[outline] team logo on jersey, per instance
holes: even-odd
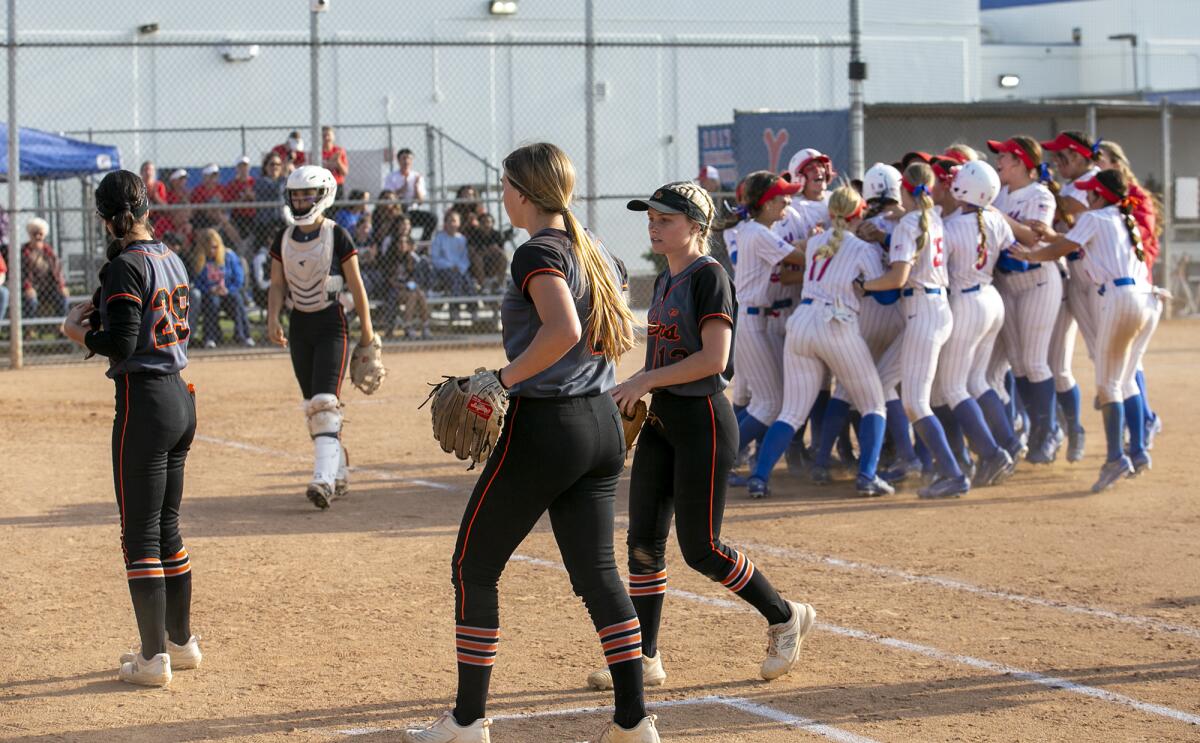
[[[680,339],[677,324],[666,325],[659,323],[652,323],[648,325],[647,332],[648,336],[654,337],[671,342],[678,342]]]

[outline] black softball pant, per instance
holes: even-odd
[[[179,374],[130,373],[116,378],[116,410],[112,438],[112,452],[115,490],[121,518],[121,540],[127,571],[151,570],[155,576],[130,575],[130,578],[162,576],[164,571],[185,570],[187,559],[179,529],[179,512],[183,491],[185,461],[195,433],[196,415],[194,396]],[[134,564],[140,561],[151,568],[137,568]]]
[[[346,371],[349,349],[348,323],[341,303],[336,302],[324,309],[316,312],[306,312],[294,309],[289,314],[288,345],[295,375],[300,385],[304,399],[311,399],[314,395],[324,393],[340,397],[340,387]]]
[[[739,433],[737,419],[727,398],[722,394],[691,397],[656,391],[650,406],[651,415],[639,437],[631,474],[629,509],[630,523],[627,537],[630,593],[639,610],[646,654],[656,655],[658,609],[667,584],[665,550],[673,517],[683,558],[689,567],[720,583],[757,608],[771,624],[787,621],[791,610],[746,555],[720,542],[728,474],[737,455]]]

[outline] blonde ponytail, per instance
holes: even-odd
[[[934,202],[930,194],[934,181],[934,175],[932,169],[927,163],[917,161],[912,163],[905,169],[902,182],[905,188],[912,196],[920,211],[920,215],[918,224],[920,231],[917,241],[917,255],[929,244],[929,212],[934,208]]]
[[[831,258],[839,251],[846,231],[849,227],[849,222],[861,214],[864,204],[861,197],[856,190],[848,186],[842,186],[835,190],[830,196],[828,208],[831,220],[832,233],[827,241],[817,250],[815,257],[820,259]]]

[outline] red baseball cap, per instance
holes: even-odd
[[[1028,169],[1032,170],[1037,168],[1030,155],[1019,143],[1012,139],[1002,141],[988,140],[987,145],[990,150],[995,153],[1007,153],[1012,154],[1019,158]]]
[[[781,177],[777,177],[775,182],[772,184],[758,201],[755,206],[761,206],[773,198],[781,194],[788,195],[792,195],[803,189],[804,183],[793,183]]]
[[[1104,184],[1098,177],[1093,177],[1088,179],[1074,182],[1075,187],[1081,190],[1088,191],[1095,191],[1111,204],[1115,204],[1121,202],[1123,198]]]
[[[1090,160],[1095,154],[1091,143],[1067,132],[1060,132],[1054,140],[1039,143],[1043,148],[1050,151],[1073,150],[1085,158]]]
[[[947,149],[939,158],[952,160],[961,165],[969,162],[969,158],[966,155],[959,151],[954,149]]]

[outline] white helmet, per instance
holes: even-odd
[[[311,225],[331,206],[335,198],[337,185],[332,173],[323,167],[311,165],[305,165],[296,169],[288,176],[285,193],[285,213],[291,223],[301,225]],[[296,213],[292,204],[291,191],[315,189],[317,193],[316,200],[311,208],[302,213]]]
[[[901,190],[902,174],[894,167],[884,163],[875,163],[865,174],[863,178],[862,193],[865,200],[870,201],[876,199],[890,199],[899,203],[901,196]]]
[[[836,176],[836,172],[829,157],[814,148],[805,148],[794,154],[789,162],[788,168],[788,172],[795,176],[803,176],[803,169],[810,163],[815,161],[822,162],[826,165],[828,170],[826,182],[831,183]]]
[[[996,171],[992,166],[982,160],[974,160],[962,165],[955,176],[950,189],[953,196],[959,201],[978,208],[985,208],[991,205],[1000,190],[1000,182]]]

